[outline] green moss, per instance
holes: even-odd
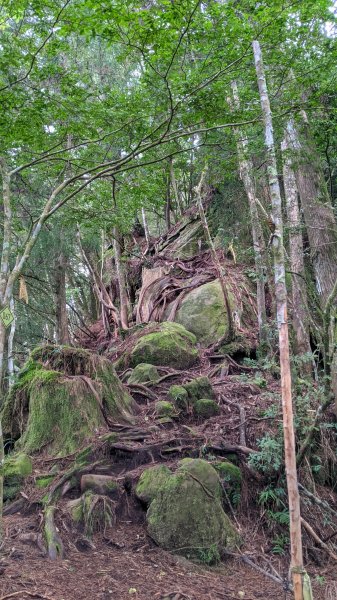
[[[207,398],[212,399],[214,398],[214,394],[212,386],[208,377],[198,377],[183,385],[186,391],[187,391],[190,402],[194,404],[198,400]]]
[[[239,543],[239,538],[233,526],[221,507],[221,486],[216,472],[207,462],[200,459],[186,459],[179,462],[179,467],[175,474],[165,477],[160,489],[156,491],[147,514],[149,535],[163,548],[179,553],[189,558],[196,558],[208,563],[216,562],[225,548],[232,549]]]
[[[172,474],[169,468],[164,465],[159,465],[145,470],[142,474],[137,484],[135,491],[137,498],[146,504],[149,504],[159,492],[163,488],[165,487]]]
[[[174,385],[170,387],[168,394],[172,399],[179,410],[186,414],[193,412],[199,416],[208,417],[218,413],[219,410],[217,404],[213,401],[214,393],[210,382],[207,377],[200,377],[192,380],[182,386]]]
[[[18,453],[6,457],[5,460],[3,469],[4,483],[3,496],[5,501],[14,499],[22,487],[25,477],[32,475],[33,466],[30,457],[23,453]]]
[[[213,400],[209,399],[200,399],[195,402],[194,407],[194,413],[199,417],[206,419],[219,414],[219,407],[217,403]]]
[[[144,363],[139,363],[133,370],[130,375],[128,379],[128,383],[146,383],[148,382],[155,383],[160,379],[158,371],[155,366],[150,364]]]
[[[67,379],[59,376],[58,381],[50,381],[41,385],[39,381],[32,384],[30,391],[30,398],[29,415],[26,429],[18,444],[24,450],[30,452],[38,451],[43,447],[48,447],[48,451],[54,455],[65,455],[74,452],[93,429],[104,425],[104,420],[98,402],[85,382],[79,378]]]
[[[223,461],[221,462],[214,463],[214,467],[218,473],[223,486],[226,492],[231,503],[234,507],[238,505],[241,497],[242,475],[240,468],[228,461]]]
[[[218,279],[204,284],[192,290],[185,296],[177,313],[175,320],[194,333],[197,339],[202,345],[207,346],[221,339],[228,331],[228,321],[222,289]],[[237,304],[234,296],[229,288],[227,292],[232,309],[238,310]]]
[[[144,330],[144,335],[137,340],[134,346],[128,354],[124,356],[123,362],[125,366],[135,367],[141,363],[146,363],[154,365],[160,365],[183,369],[191,367],[196,361],[198,357],[198,353],[196,347],[196,340],[195,336],[180,325],[170,322],[164,322],[159,325],[159,329],[150,333],[146,333],[147,329]]]
[[[49,475],[47,476],[37,476],[35,480],[36,486],[36,487],[41,488],[45,488],[49,486],[54,479],[55,477],[55,475]]]
[[[186,410],[188,406],[188,394],[186,390],[183,386],[176,385],[172,385],[169,389],[168,393],[169,397],[173,400],[176,406],[181,410]]]
[[[33,467],[30,457],[23,453],[19,453],[17,454],[11,455],[5,458],[4,467],[4,478],[14,477],[18,476],[21,477],[25,477],[31,475]]]
[[[49,451],[55,455],[62,455],[74,452],[95,429],[105,425],[104,414],[121,422],[134,423],[132,412],[136,404],[118,378],[111,362],[86,350],[67,347],[44,346],[35,350],[20,373],[17,383],[8,395],[3,412],[8,428],[8,434],[15,439],[19,439],[17,447],[29,452],[37,451],[43,446],[47,446]],[[64,369],[64,374],[53,368]]]
[[[242,474],[240,468],[228,461],[223,461],[215,464],[214,463],[214,467],[219,474],[220,478],[222,479],[241,484],[242,480]]]
[[[171,402],[165,401],[157,401],[155,405],[155,410],[158,417],[173,417],[176,413],[175,408]]]

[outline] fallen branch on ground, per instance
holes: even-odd
[[[303,526],[309,534],[315,541],[315,542],[325,550],[334,561],[337,561],[337,556],[329,547],[325,542],[323,542],[308,523],[301,517],[301,522]]]

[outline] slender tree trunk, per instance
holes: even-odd
[[[125,273],[122,258],[121,246],[120,239],[120,235],[117,227],[114,227],[113,236],[114,234],[114,250],[117,276],[119,288],[120,310],[120,315],[122,328],[126,331],[129,327],[128,321],[129,309],[129,301],[127,291],[127,287]]]
[[[251,160],[247,157],[248,145],[248,140],[241,131],[235,128],[234,131],[237,147],[239,164],[240,176],[243,182],[248,200],[251,220],[251,227],[253,242],[255,263],[257,278],[257,300],[259,339],[261,346],[265,348],[267,341],[267,323],[265,293],[265,279],[267,270],[266,263],[266,247],[259,215],[255,182],[253,172],[253,165]],[[237,84],[234,80],[231,84],[235,108],[239,109],[240,105]]]
[[[303,256],[303,247],[302,226],[298,202],[298,193],[294,171],[293,171],[291,159],[288,150],[288,141],[286,136],[281,145],[283,156],[283,177],[286,205],[289,234],[289,245],[290,267],[292,278],[292,318],[295,337],[295,353],[300,356],[311,353],[309,325],[309,315],[308,302],[305,278],[305,270]],[[308,375],[312,374],[312,366],[309,360],[302,365],[301,369],[302,375]]]
[[[66,267],[67,261],[64,253],[62,249],[56,260],[55,289],[56,311],[56,331],[57,343],[63,345],[69,345],[70,341],[67,310],[66,297]]]
[[[170,178],[175,199],[177,208],[178,215],[180,216],[183,212],[180,200],[177,183],[174,170],[173,158],[172,157],[169,159],[170,163]]]
[[[12,296],[10,303],[10,309],[14,316],[14,319],[11,324],[10,332],[8,338],[8,368],[9,386],[12,386],[14,382],[15,369],[14,368],[14,339],[16,327],[16,323],[15,308],[14,298]]]
[[[141,210],[143,226],[144,226],[145,238],[146,238],[147,246],[149,246],[150,241],[150,237],[148,225],[145,210],[143,206],[142,206]]]
[[[166,192],[165,217],[166,225],[167,230],[169,230],[171,226],[171,204],[170,183],[170,174],[167,175]]]
[[[298,488],[296,461],[295,438],[293,419],[293,414],[289,346],[287,312],[287,293],[285,281],[285,265],[283,239],[282,204],[277,171],[271,110],[267,88],[260,46],[258,41],[253,41],[253,49],[262,111],[265,129],[265,141],[268,164],[268,175],[272,206],[272,215],[275,229],[272,242],[274,261],[275,285],[275,291],[277,310],[277,319],[279,334],[283,420],[285,459],[290,519],[291,561],[295,600],[303,600],[303,585],[302,581],[303,563],[300,511],[300,498]]]

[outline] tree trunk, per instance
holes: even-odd
[[[283,157],[283,177],[289,235],[289,244],[290,266],[292,278],[292,319],[295,336],[295,351],[297,355],[302,356],[311,354],[309,326],[309,315],[308,302],[305,278],[305,270],[303,256],[303,247],[302,226],[298,202],[298,193],[295,176],[293,171],[291,159],[288,152],[288,141],[286,136],[281,145]],[[312,367],[311,362],[308,356],[308,361],[304,362],[300,369],[303,375],[312,375]]]
[[[210,248],[213,263],[216,269],[220,285],[222,290],[227,317],[228,325],[228,333],[226,336],[226,341],[227,343],[233,340],[235,336],[234,326],[232,312],[230,304],[229,297],[224,279],[223,270],[220,262],[218,258],[208,225],[208,224],[202,201],[202,190],[206,173],[206,167],[202,173],[198,186],[195,189],[200,218],[204,231],[205,237]]]
[[[0,547],[1,547],[3,540],[3,476],[4,456],[4,444],[2,428],[1,419],[0,420]]]
[[[166,190],[166,196],[165,213],[166,229],[169,230],[171,226],[171,204],[170,183],[170,175],[169,173],[167,177]]]
[[[145,210],[143,206],[142,206],[141,210],[143,226],[144,228],[145,236],[147,244],[147,247],[149,247],[150,239],[150,237],[148,225]]]
[[[11,298],[10,305],[10,309],[14,316],[14,318],[11,324],[10,332],[8,338],[8,368],[9,386],[12,386],[14,382],[15,371],[14,360],[14,339],[16,327],[15,306],[14,302],[14,298]]]
[[[56,313],[56,331],[57,343],[61,345],[69,345],[70,341],[67,310],[66,297],[66,258],[62,249],[56,260],[55,289]]]
[[[294,154],[293,165],[309,242],[312,262],[317,290],[323,310],[337,278],[337,227],[335,218],[320,162],[312,142],[307,124],[303,123],[303,133],[300,137],[293,121],[289,120],[287,127],[288,144]]]
[[[169,160],[170,164],[170,178],[175,199],[177,208],[178,216],[182,216],[181,215],[183,211],[180,200],[179,195],[177,183],[175,176],[173,160],[172,156]]]
[[[238,154],[240,177],[243,182],[248,200],[251,220],[251,227],[253,242],[255,263],[257,278],[257,300],[259,339],[261,347],[266,347],[267,339],[267,324],[265,294],[265,279],[267,270],[266,265],[266,247],[258,211],[256,189],[253,171],[253,165],[251,160],[247,157],[248,145],[248,140],[239,129],[235,128],[234,131]],[[239,109],[240,105],[237,85],[234,80],[231,84],[235,108]]]
[[[122,256],[120,239],[120,235],[117,227],[114,227],[113,236],[114,234],[114,250],[117,276],[119,288],[120,310],[120,315],[122,328],[126,331],[129,327],[128,321],[129,315],[129,301],[128,297],[125,273],[122,260]]]
[[[293,416],[289,346],[287,314],[287,293],[285,279],[285,265],[283,239],[282,204],[277,171],[271,110],[268,94],[260,46],[258,41],[253,41],[253,49],[262,111],[265,129],[265,142],[268,164],[268,175],[272,206],[272,215],[275,229],[272,240],[275,280],[275,292],[277,311],[277,319],[279,334],[279,343],[281,374],[285,463],[287,481],[290,521],[291,562],[295,600],[303,600],[303,588],[302,583],[303,561],[300,513],[300,498],[298,488],[296,462],[295,439]]]

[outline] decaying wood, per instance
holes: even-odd
[[[334,561],[337,561],[337,556],[329,547],[316,533],[312,528],[307,521],[305,521],[301,516],[301,522],[303,526],[309,534],[315,541],[315,542],[325,550]]]

